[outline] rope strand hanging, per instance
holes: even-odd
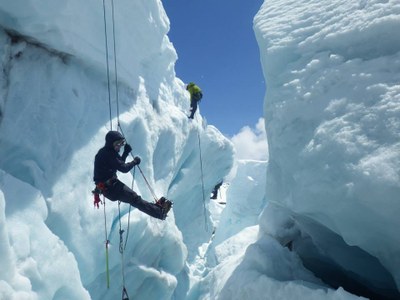
[[[124,258],[124,252],[126,248],[129,235],[130,221],[131,209],[131,205],[129,205],[128,219],[126,235],[125,241],[124,243],[123,233],[125,232],[122,228],[121,216],[121,212],[120,207],[121,201],[118,201],[118,206],[119,228],[119,232],[120,238],[119,247],[119,251],[121,255],[121,263],[122,285],[122,300],[129,300],[129,298],[125,285],[125,279]],[[131,187],[133,190],[134,186],[135,178],[135,174],[136,168],[134,168],[133,173],[133,177]]]
[[[125,135],[120,124],[119,115],[120,115],[119,108],[119,103],[118,80],[117,59],[116,50],[115,27],[115,19],[114,0],[111,0],[112,16],[112,26],[113,38],[114,60],[116,92],[115,96],[116,100],[117,125],[117,130],[121,131],[122,134],[125,138]],[[106,14],[105,0],[103,0],[104,19],[105,29],[106,58],[107,70],[107,74],[109,105],[110,127],[112,131],[112,116],[111,93],[110,74],[109,61],[108,40]],[[158,199],[139,166],[138,165],[139,170],[145,181],[156,203]],[[132,153],[129,154],[133,157]]]
[[[124,248],[123,233],[126,231],[122,230],[121,217],[121,212],[120,207],[121,201],[118,201],[119,222],[119,230],[120,240],[119,247],[119,251],[121,255],[121,264],[122,284],[122,289],[123,287],[122,295],[122,299],[124,299],[124,294],[128,294],[127,293],[125,286],[125,278],[124,259]],[[129,220],[128,222],[128,227],[129,225]],[[126,241],[128,237],[127,235],[126,239]]]
[[[119,97],[118,80],[117,57],[115,25],[115,19],[114,0],[111,0],[112,28],[113,47],[114,57],[115,85],[116,116],[117,122],[117,130],[121,132],[122,136],[125,137],[119,119],[120,114],[119,107]],[[105,39],[105,46],[107,73],[107,80],[108,100],[109,108],[110,128],[111,132],[113,129],[112,118],[113,114],[112,112],[110,68],[108,28],[107,24],[106,5],[105,0],[103,0],[104,29]],[[120,244],[119,249],[121,256],[122,287],[122,300],[130,300],[125,285],[124,255],[124,251],[126,247],[129,233],[130,214],[131,206],[129,206],[129,211],[127,233],[125,241],[125,245],[123,236],[124,230],[122,230],[121,220],[120,201],[118,202],[119,220],[119,224]],[[105,205],[104,208],[105,229],[106,235],[106,264],[107,284],[107,288],[109,288],[109,270],[108,247],[109,244],[107,230],[106,216]],[[156,202],[157,202],[157,198],[154,192],[143,173],[139,165],[138,168]],[[133,190],[135,173],[135,169],[134,168],[132,187]],[[132,153],[129,154],[133,157]]]
[[[103,0],[104,33],[105,35],[105,47],[107,76],[107,80],[108,100],[109,108],[110,130],[113,130],[112,119],[111,88],[110,69],[109,53],[108,36],[107,30],[108,28],[107,24],[106,7],[105,0]],[[117,130],[122,130],[119,119],[120,112],[119,111],[119,104],[118,81],[117,58],[116,46],[115,29],[115,19],[114,2],[115,1],[111,0],[112,20],[113,51],[114,53],[115,92],[116,108],[117,126]],[[118,202],[119,220],[119,225],[120,243],[119,250],[121,254],[121,261],[122,283],[123,288],[122,291],[122,300],[129,300],[129,298],[125,285],[124,257],[123,254],[126,247],[128,238],[129,230],[131,206],[129,206],[128,225],[127,230],[127,234],[124,245],[123,240],[123,236],[124,230],[122,230],[121,220],[120,201]],[[107,230],[107,226],[105,204],[105,200],[103,196],[104,212],[105,227],[106,245],[106,265],[107,287],[108,289],[110,286],[109,261],[109,253],[108,248],[109,242]],[[132,187],[133,189],[135,173],[135,169],[134,168]]]
[[[109,252],[108,248],[109,242],[107,228],[107,224],[106,209],[105,198],[103,195],[103,205],[104,217],[105,233],[105,237],[106,255],[106,274],[107,288],[111,287],[110,286],[110,282],[109,265]]]
[[[158,200],[158,199],[155,193],[147,179],[144,174],[142,170],[138,164],[137,167],[139,170],[149,190],[151,194],[155,201],[156,203]],[[119,125],[118,125],[122,135],[125,136],[125,135],[121,126]],[[132,153],[131,152],[130,154],[133,159],[134,157]]]
[[[120,127],[119,114],[120,116],[119,107],[119,99],[118,82],[118,78],[117,59],[116,45],[115,30],[115,21],[114,4],[114,0],[111,0],[112,8],[112,20],[113,38],[114,58],[115,81],[116,89],[116,106],[117,122],[117,126]]]
[[[152,196],[157,203],[157,199],[158,200],[156,195],[154,191],[150,185],[147,179],[139,166],[137,166],[143,178],[144,179],[147,186],[149,190],[152,195]]]
[[[206,212],[206,202],[204,185],[204,181],[203,166],[202,153],[201,149],[201,145],[200,134],[198,130],[197,132],[198,138],[198,142],[200,158],[200,162],[201,178],[202,187],[203,203],[204,210],[205,226],[206,231],[208,231],[208,224]]]
[[[104,23],[105,45],[106,60],[107,78],[107,82],[108,98],[109,108],[110,130],[113,130],[112,119],[112,115],[111,92],[111,83],[109,54],[108,31],[107,33],[108,27],[107,22],[106,7],[105,0],[103,0],[103,13]],[[118,80],[117,57],[116,47],[115,28],[115,17],[114,0],[111,0],[112,20],[112,35],[113,43],[114,63],[115,85],[115,94],[116,108],[117,126],[118,128],[120,123],[119,118],[120,113],[119,110],[119,97]]]
[[[106,60],[107,80],[108,97],[109,107],[109,112],[110,126],[110,130],[112,130],[112,117],[111,98],[110,79],[109,61],[108,42],[107,26],[106,9],[105,4],[105,0],[103,0],[103,10],[104,24],[105,42],[105,46]]]

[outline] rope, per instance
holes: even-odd
[[[104,22],[105,42],[106,57],[107,77],[107,82],[108,94],[109,110],[110,126],[110,130],[112,130],[112,113],[111,100],[110,81],[109,59],[108,47],[108,43],[107,26],[106,13],[105,0],[103,0],[103,12]]]
[[[129,298],[125,285],[125,279],[124,260],[124,252],[126,248],[129,235],[130,221],[131,205],[129,205],[128,222],[125,242],[124,244],[123,233],[126,231],[122,230],[121,216],[121,212],[120,207],[121,201],[118,201],[119,222],[119,232],[120,236],[119,251],[121,255],[121,263],[122,283],[123,290],[122,293],[122,299],[125,300],[129,300]],[[134,186],[135,176],[135,169],[134,167],[132,185],[132,190]]]
[[[129,235],[130,223],[131,207],[133,206],[129,205],[128,218],[127,235],[126,239],[125,240],[124,251],[126,248],[126,247]],[[135,176],[136,168],[134,168],[133,173],[133,178],[131,186],[132,191],[134,187]]]
[[[103,0],[103,10],[104,26],[106,55],[107,77],[107,83],[108,95],[109,109],[110,127],[112,131],[112,114],[111,95],[110,70],[109,51],[107,27],[107,22],[106,11],[105,0]],[[120,122],[119,119],[120,112],[119,111],[119,97],[118,80],[117,57],[116,46],[115,29],[115,25],[114,0],[111,1],[112,17],[112,27],[113,49],[114,54],[115,86],[116,112],[118,126]]]
[[[119,129],[125,138],[119,119],[119,104],[118,81],[118,76],[116,50],[115,27],[114,1],[115,0],[111,0],[112,10],[112,23],[113,37],[114,59],[115,76],[116,90],[116,99],[117,119],[117,123],[118,131]],[[110,123],[111,131],[112,129],[112,115],[110,89],[109,61],[108,56],[108,43],[107,30],[106,15],[105,0],[103,0],[104,19],[105,27],[106,54],[107,66],[108,89],[109,99]],[[145,181],[155,201],[157,202],[157,197],[147,180],[140,167],[138,166],[139,170]],[[130,153],[132,157],[134,156]]]
[[[139,165],[137,165],[138,168],[149,190],[152,196],[157,203],[158,199],[154,191],[148,181]],[[118,126],[120,130],[123,137],[125,138],[125,135],[122,128],[120,124],[118,124]],[[130,154],[133,159],[134,157],[132,153],[131,152]],[[135,168],[134,171],[135,173]],[[132,188],[133,190],[133,185]]]
[[[155,201],[157,202],[157,200],[158,200],[156,195],[154,191],[151,187],[147,179],[141,169],[139,165],[137,165],[138,168],[141,174],[144,179],[147,186]]]
[[[127,291],[125,287],[123,287],[122,296],[122,300],[129,300],[129,295],[128,297]]]
[[[118,205],[119,219],[119,230],[120,238],[119,251],[122,255],[124,251],[123,244],[123,236],[124,230],[122,230],[121,217],[121,212],[120,207],[121,201],[118,201]]]
[[[103,194],[103,196],[104,220],[105,230],[105,234],[106,258],[106,274],[107,288],[111,287],[110,286],[110,282],[109,265],[109,253],[108,248],[109,242],[107,230],[107,224],[106,209],[105,198]]]
[[[208,231],[208,225],[206,211],[206,202],[204,184],[204,180],[203,167],[201,146],[200,135],[199,131],[197,131],[198,135],[198,141],[200,157],[200,161],[201,177],[202,186],[203,202],[204,209],[205,227],[206,231]]]
[[[120,113],[119,110],[119,98],[118,83],[118,79],[117,60],[116,44],[115,31],[115,25],[114,6],[114,0],[111,1],[112,7],[112,21],[113,39],[114,59],[115,78],[116,92],[116,99],[117,119],[117,123],[119,127],[119,123],[120,125],[119,118]]]
[[[122,299],[124,299],[124,294],[126,293],[125,282],[124,260],[124,253],[123,240],[123,236],[124,230],[122,230],[121,220],[121,216],[120,205],[121,201],[118,201],[119,220],[119,232],[120,236],[119,251],[121,255],[121,265],[122,281],[122,285],[123,289],[122,294]]]
[[[108,38],[107,29],[107,22],[105,0],[103,0],[103,7],[104,27],[106,55],[107,77],[108,100],[109,106],[110,130],[112,130],[112,112],[111,97],[110,70]],[[130,216],[131,207],[129,207],[128,224],[127,233],[127,237],[125,241],[125,246],[123,243],[123,236],[124,230],[122,230],[121,220],[120,201],[118,202],[119,220],[119,225],[120,243],[119,250],[121,254],[122,276],[123,285],[122,296],[122,300],[130,300],[125,287],[125,283],[124,260],[123,253],[126,247],[129,232]],[[118,82],[117,57],[116,52],[115,25],[114,1],[111,0],[112,10],[112,23],[113,43],[114,59],[115,79],[115,83],[116,87],[115,90],[117,122],[117,128],[123,130],[120,126],[119,117],[119,105]],[[109,243],[107,231],[107,226],[105,204],[104,200],[104,215],[105,225],[106,247],[106,266],[107,284],[107,288],[111,287],[110,286],[109,261],[109,254],[108,247]],[[134,182],[134,178],[133,176],[132,189]]]

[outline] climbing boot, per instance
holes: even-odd
[[[171,208],[173,203],[169,200],[164,197],[161,197],[156,203],[156,205],[160,206],[162,209],[162,219],[165,220],[165,217],[166,219],[168,213]]]

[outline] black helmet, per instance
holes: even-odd
[[[125,141],[125,139],[121,133],[117,131],[110,131],[105,135],[106,146],[112,147],[114,142],[119,141]]]

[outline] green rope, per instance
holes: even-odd
[[[103,205],[104,217],[105,233],[105,237],[106,255],[106,274],[107,288],[111,287],[110,286],[110,281],[109,264],[109,253],[108,248],[109,242],[107,230],[107,226],[106,209],[105,198],[103,194]]]

